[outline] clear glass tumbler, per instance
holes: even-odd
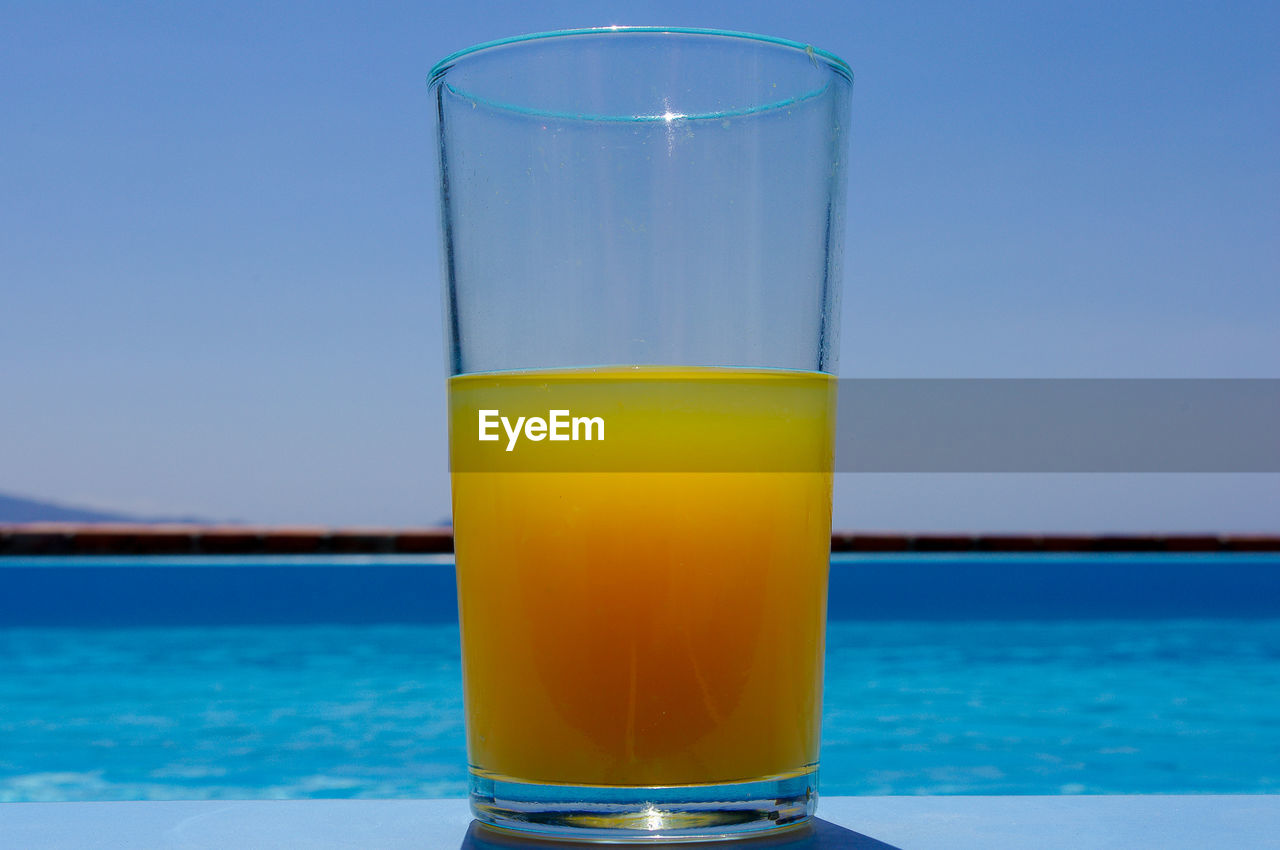
[[[836,352],[851,74],[843,61],[805,45],[761,36],[689,29],[611,28],[534,35],[481,45],[445,58],[430,73],[437,125],[450,380],[450,443],[472,809],[479,820],[516,830],[614,840],[734,836],[805,822],[815,809],[830,525]]]

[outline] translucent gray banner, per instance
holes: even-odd
[[[847,472],[1280,472],[1280,379],[847,379],[839,381],[836,470]]]
[[[833,469],[828,435],[834,437],[834,471],[870,473],[1280,473],[1280,379],[830,379],[817,375],[723,370],[593,376],[592,372],[478,376],[451,397],[453,472],[824,472]]]

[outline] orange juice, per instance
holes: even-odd
[[[806,771],[817,763],[830,520],[834,379],[822,374],[771,370],[615,367],[456,376],[450,382],[451,460],[469,753],[472,769],[488,775],[531,782],[616,786],[676,785],[746,781]],[[497,426],[497,411],[511,423],[558,410],[604,422],[592,439],[550,439]],[[501,439],[480,440],[486,419]]]

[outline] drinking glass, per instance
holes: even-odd
[[[836,360],[851,73],[842,60],[806,45],[763,36],[693,29],[611,28],[531,35],[476,46],[440,61],[429,77],[436,118],[449,369],[451,469],[472,811],[484,823],[537,833],[603,839],[727,837],[803,823],[816,805],[831,495]]]

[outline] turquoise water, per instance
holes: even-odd
[[[29,627],[0,629],[0,801],[53,800],[447,796],[464,794],[464,750],[456,624],[101,628]],[[1280,783],[1280,619],[1115,619],[1044,621],[832,621],[829,631],[822,789],[827,794],[994,794],[1278,792]]]

